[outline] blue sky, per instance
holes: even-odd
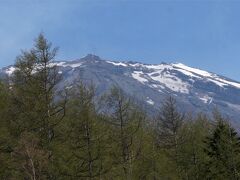
[[[131,0],[16,0],[0,0],[0,67],[14,63],[15,57],[19,54],[21,49],[25,50],[31,47],[34,39],[40,32],[44,32],[47,38],[55,45],[61,47],[57,59],[64,60],[76,59],[91,53],[98,55],[103,58],[117,60],[133,60],[148,63],[173,62],[181,62],[190,66],[196,67],[218,73],[240,81],[240,1],[222,0]]]

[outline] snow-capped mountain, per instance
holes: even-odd
[[[202,112],[209,113],[216,107],[222,111],[222,113],[229,117],[236,126],[240,127],[240,119],[238,120],[240,113],[240,83],[225,77],[199,69],[190,67],[180,63],[175,63],[169,64],[163,63],[155,65],[151,64],[145,64],[129,61],[117,61],[103,60],[94,55],[89,55],[81,59],[72,61],[61,61],[53,63],[59,67],[59,73],[62,74],[63,78],[58,88],[62,88],[70,86],[80,80],[89,83],[93,83],[97,89],[97,95],[100,95],[107,91],[113,85],[117,85],[123,89],[127,94],[136,98],[149,113],[154,113],[160,106],[163,99],[167,96],[171,95],[175,97],[182,109],[183,107],[185,112]],[[0,75],[5,77],[10,76],[14,71],[14,66],[10,66],[0,70]]]

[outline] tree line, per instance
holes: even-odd
[[[185,115],[180,111],[174,98],[170,97],[163,102],[158,114],[154,117],[149,117],[139,105],[116,86],[99,99],[96,99],[94,86],[84,84],[80,82],[69,88],[60,91],[57,86],[61,78],[58,69],[53,63],[58,49],[53,47],[41,33],[36,40],[33,48],[28,51],[24,51],[17,57],[15,65],[16,69],[10,79],[0,82],[0,179],[7,180],[79,180],[84,179],[95,180],[160,180],[164,179],[175,180],[181,179],[192,180],[227,180],[240,180],[240,138],[236,131],[231,125],[218,111],[214,111],[213,116],[201,114],[195,116]]]

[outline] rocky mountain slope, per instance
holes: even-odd
[[[160,106],[163,99],[167,96],[172,95],[177,99],[179,106],[186,112],[201,112],[210,113],[215,106],[227,116],[232,119],[233,124],[240,127],[240,119],[237,118],[240,116],[240,83],[225,77],[213,73],[190,67],[180,63],[175,63],[169,64],[163,63],[155,65],[151,64],[144,64],[136,62],[126,62],[103,60],[94,55],[88,55],[82,59],[71,61],[61,61],[53,63],[59,67],[59,72],[64,77],[59,85],[59,88],[67,87],[71,86],[80,80],[86,82],[95,84],[97,91],[97,95],[100,95],[107,91],[112,85],[117,85],[123,89],[128,94],[136,98],[139,103],[150,113],[154,113]],[[0,76],[11,76],[14,70],[14,65],[0,69]]]

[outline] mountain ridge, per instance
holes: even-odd
[[[238,118],[240,115],[240,82],[231,79],[221,75],[196,68],[190,67],[181,63],[173,63],[147,64],[134,61],[120,61],[104,60],[95,55],[90,54],[82,58],[71,61],[54,61],[51,65],[57,65],[59,74],[62,74],[63,78],[61,82],[59,83],[58,88],[62,88],[74,85],[76,82],[81,81],[88,83],[93,83],[96,87],[96,92],[98,96],[102,95],[114,85],[119,86],[127,94],[135,97],[146,110],[149,113],[154,114],[161,105],[161,102],[168,96],[174,96],[178,102],[179,106],[186,112],[199,113],[197,112],[210,113],[216,107],[226,116],[230,118],[235,125],[240,127],[240,122]],[[3,77],[10,77],[14,71],[14,66],[9,66],[4,68],[0,69],[0,75]]]

